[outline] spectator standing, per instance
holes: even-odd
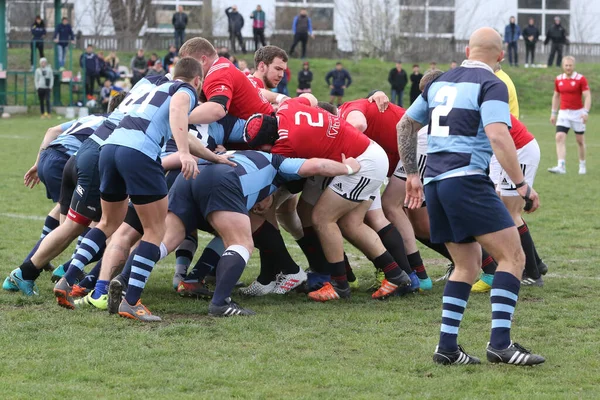
[[[449,67],[450,70],[454,69],[458,67],[458,65],[456,61],[452,61],[450,65],[450,69]]]
[[[276,92],[282,94],[289,97],[288,84],[291,78],[291,72],[289,68],[290,67],[286,67],[283,76],[281,80],[278,84],[276,90]]]
[[[106,79],[100,92],[101,103],[103,109],[106,113],[108,106],[108,102],[109,104],[112,88],[112,82],[108,79]]]
[[[305,61],[303,64],[302,70],[298,72],[298,83],[297,92],[296,92],[298,96],[303,93],[310,93],[312,92],[311,88],[311,84],[313,79],[313,74],[310,70],[309,62]]]
[[[259,42],[264,46],[266,46],[265,38],[264,34],[266,17],[265,13],[260,5],[257,5],[255,10],[252,13],[250,17],[253,21],[253,34],[255,46],[255,50],[259,50]]]
[[[175,47],[180,48],[185,41],[185,30],[188,23],[188,16],[184,11],[183,6],[179,5],[177,9],[177,12],[173,14],[172,21],[173,26],[175,31]]]
[[[336,62],[336,68],[327,73],[325,79],[331,90],[330,95],[330,104],[333,104],[334,98],[337,97],[337,102],[338,108],[342,103],[342,99],[344,95],[344,90],[349,87],[352,82],[350,74],[343,66],[341,62]]]
[[[80,60],[80,67],[85,70],[85,75],[86,95],[88,100],[92,100],[94,97],[94,82],[98,79],[101,69],[100,60],[93,50],[93,47],[90,43],[86,48],[86,52],[81,55]]]
[[[41,118],[50,118],[51,109],[50,100],[50,94],[52,90],[54,81],[53,71],[51,67],[47,62],[46,58],[42,57],[39,62],[39,67],[35,70],[34,77],[34,82],[36,90],[37,90],[40,103]]]
[[[147,67],[150,68],[154,66],[155,62],[159,59],[157,54],[156,53],[152,53],[150,57],[147,62]]]
[[[311,18],[307,14],[307,10],[303,7],[298,15],[294,18],[292,26],[292,30],[294,34],[294,38],[293,43],[290,49],[290,56],[294,56],[294,50],[298,43],[301,43],[302,47],[302,51],[301,58],[304,59],[306,58],[306,50],[308,38],[309,36],[314,39],[313,31],[312,26],[312,22]]]
[[[408,82],[408,78],[406,72],[402,69],[402,65],[401,61],[397,61],[395,68],[391,69],[388,75],[388,81],[391,86],[391,102],[396,104],[401,107],[403,107],[403,93],[406,86]]]
[[[533,18],[529,18],[528,22],[528,26],[522,30],[522,35],[524,39],[526,48],[525,68],[529,68],[529,63],[533,68],[534,64],[534,57],[536,44],[539,39],[540,33],[539,29],[534,25],[535,22]]]
[[[239,60],[238,65],[238,69],[244,73],[245,75],[249,75],[250,73],[247,63],[245,60]]]
[[[180,59],[179,55],[178,57],[177,55],[173,60],[173,64],[171,64],[168,70],[168,71],[172,76],[174,72],[174,68],[177,63]]]
[[[234,54],[236,52],[235,43],[237,38],[241,47],[243,53],[246,54],[246,50],[241,31],[244,25],[244,20],[243,16],[239,13],[236,5],[229,7],[225,10],[228,20],[228,26],[231,44],[232,50]]]
[[[148,70],[147,62],[144,56],[144,49],[139,49],[136,55],[132,59],[130,65],[131,72],[133,76],[131,82],[134,86],[138,81],[144,77]]]
[[[510,65],[518,67],[518,41],[521,34],[521,30],[519,26],[515,23],[515,16],[510,16],[509,24],[505,27],[504,40],[507,46],[508,56]]]
[[[430,64],[430,66],[428,71],[432,71],[437,70],[437,63],[434,61],[433,60]]]
[[[152,67],[149,68],[147,73],[146,76],[154,76],[158,75],[165,76],[167,72],[164,68],[161,60],[157,59]]]
[[[554,25],[548,29],[544,43],[546,46],[551,40],[552,42],[551,49],[547,64],[548,68],[552,66],[555,55],[556,55],[556,66],[560,68],[562,61],[563,47],[568,41],[567,36],[567,32],[561,24],[561,20],[559,16],[554,16]]]
[[[31,27],[32,40],[31,43],[31,70],[33,70],[35,63],[35,54],[36,48],[39,53],[40,59],[44,57],[44,46],[43,41],[45,37],[46,33],[45,24],[39,15],[37,15]]]
[[[168,70],[170,69],[171,65],[174,65],[174,60],[177,55],[178,55],[177,48],[173,45],[172,44],[169,48],[169,52],[165,56],[163,62],[163,67]]]
[[[58,56],[59,70],[64,70],[66,55],[69,43],[75,44],[75,37],[71,26],[68,21],[69,20],[65,17],[61,19],[61,23],[56,26],[54,36],[54,42],[57,43],[56,50],[57,48]]]
[[[413,71],[410,77],[411,84],[410,97],[410,103],[412,104],[417,98],[421,93],[421,91],[419,87],[421,79],[423,78],[423,74],[420,72],[420,68],[418,64],[413,64]]]

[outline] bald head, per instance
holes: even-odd
[[[480,61],[486,63],[492,68],[503,58],[502,39],[499,33],[493,29],[488,27],[484,27],[476,30],[471,36],[469,40],[469,44],[467,48],[467,56],[469,60]]]

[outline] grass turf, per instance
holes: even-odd
[[[143,296],[145,304],[165,321],[154,325],[145,325],[92,310],[68,311],[57,307],[51,292],[50,274],[44,272],[39,280],[41,296],[32,298],[0,291],[0,348],[4,350],[0,370],[0,392],[3,398],[71,398],[91,395],[102,398],[323,398],[514,398],[591,398],[597,396],[598,347],[600,340],[598,312],[600,283],[595,268],[600,259],[597,247],[599,236],[598,207],[600,162],[595,154],[600,145],[598,116],[592,114],[586,135],[589,150],[588,175],[578,177],[575,141],[571,134],[568,139],[567,176],[547,174],[546,168],[555,164],[553,129],[544,116],[526,115],[524,121],[536,136],[542,149],[542,160],[535,186],[541,196],[542,208],[527,219],[540,254],[551,268],[544,288],[522,288],[513,326],[514,339],[547,357],[547,363],[537,368],[489,365],[462,367],[439,367],[430,360],[438,337],[443,283],[434,284],[433,292],[380,302],[371,300],[364,290],[373,283],[373,266],[350,246],[346,246],[363,289],[350,300],[316,305],[299,294],[252,299],[236,299],[259,314],[249,318],[214,319],[206,316],[207,302],[178,298],[171,286],[174,256],[158,264]],[[52,207],[40,186],[31,191],[22,185],[22,176],[32,163],[45,129],[58,122],[23,116],[0,121],[0,138],[5,144],[5,153],[0,162],[0,274],[2,278],[21,263],[40,233],[45,213]],[[461,330],[460,341],[473,355],[484,357],[490,326],[490,309],[488,295],[472,295]],[[445,261],[429,250],[421,248],[429,273],[434,278],[444,274]],[[243,275],[243,280],[249,284],[259,271],[256,254]],[[305,268],[306,261],[291,239],[286,237],[293,257]],[[200,247],[208,241],[208,235],[201,235]],[[56,261],[68,259],[71,248]]]

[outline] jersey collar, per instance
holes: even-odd
[[[464,60],[461,65],[461,67],[470,68],[482,68],[487,70],[492,73],[494,73],[492,68],[488,65],[482,62],[474,60]]]

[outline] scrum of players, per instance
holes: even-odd
[[[417,246],[417,240],[453,262],[446,245],[432,242],[425,197],[416,207],[406,205],[407,175],[398,148],[398,131],[405,109],[390,103],[385,93],[376,90],[360,99],[345,103],[339,109],[306,93],[295,99],[269,91],[281,81],[288,59],[284,50],[266,45],[255,53],[256,72],[248,77],[220,56],[208,40],[193,37],[183,45],[172,76],[143,78],[126,94],[116,94],[111,100],[108,114],[85,117],[48,129],[33,167],[25,174],[25,186],[33,187],[41,181],[55,205],[46,218],[41,237],[21,265],[4,280],[3,289],[36,296],[36,279],[74,240],[78,244],[70,259],[52,272],[57,305],[69,309],[96,308],[143,322],[160,321],[140,300],[155,264],[172,252],[177,253],[173,287],[180,296],[209,299],[208,314],[214,316],[251,316],[255,312],[233,301],[231,297],[281,295],[294,291],[305,292],[310,300],[324,302],[350,298],[358,283],[344,250],[344,239],[365,255],[379,275],[379,283],[372,289],[373,300],[431,290],[432,285]],[[542,286],[547,268],[538,255],[522,215],[525,201],[496,158],[490,164],[490,177],[519,230],[526,268],[520,284]],[[540,158],[539,145],[515,114],[511,117],[511,133],[527,185],[532,186]],[[473,287],[473,292],[490,292],[497,263],[483,248],[480,278]],[[260,257],[260,273],[250,285],[240,288],[239,279],[256,246]],[[421,181],[426,174],[428,125],[418,132],[417,161]],[[306,272],[290,256],[279,227],[289,232],[306,257]],[[198,230],[214,235],[193,267],[191,263],[198,246]],[[440,71],[429,71],[420,83],[425,91],[444,74]]]

